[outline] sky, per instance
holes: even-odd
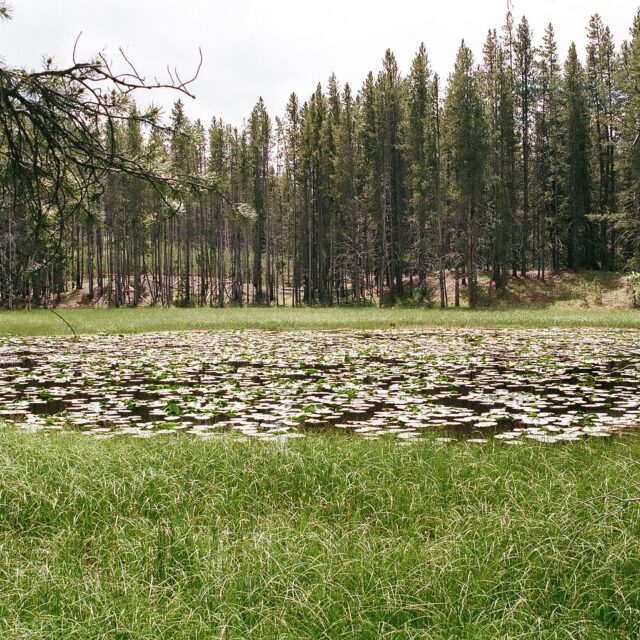
[[[50,55],[59,66],[69,63],[75,40],[82,31],[77,54],[87,57],[101,51],[117,63],[123,63],[117,49],[122,48],[144,76],[168,81],[167,65],[177,69],[183,79],[192,76],[198,65],[200,47],[203,55],[202,69],[191,88],[197,99],[183,97],[189,117],[201,119],[206,126],[214,115],[239,127],[261,95],[272,115],[282,114],[291,91],[305,101],[320,81],[324,84],[333,71],[342,85],[348,81],[355,93],[370,70],[377,74],[386,48],[392,49],[404,74],[408,73],[411,61],[421,42],[425,43],[433,69],[445,80],[452,71],[459,43],[463,37],[479,61],[488,29],[502,27],[508,0],[326,0],[311,3],[303,0],[184,0],[178,3],[173,0],[9,0],[14,19],[0,25],[0,56],[6,65],[36,68]],[[516,23],[525,14],[534,32],[535,43],[540,44],[545,26],[552,21],[563,57],[573,40],[583,53],[589,16],[598,12],[613,33],[617,45],[626,39],[640,0],[514,0],[511,4]],[[171,91],[141,93],[137,101],[144,105],[151,99],[168,114],[178,95]]]

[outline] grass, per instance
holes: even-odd
[[[0,431],[0,637],[15,639],[269,639],[612,638],[637,638],[640,634],[640,504],[597,498],[601,495],[637,496],[640,437],[550,447],[531,444],[519,447],[442,445],[432,441],[404,447],[389,442],[330,437],[304,439],[286,445],[225,439],[206,441],[177,438],[95,440],[79,434],[32,434],[5,428]]]
[[[581,271],[566,271],[559,274],[547,273],[544,282],[537,278],[535,272],[530,272],[527,278],[517,277],[509,277],[506,292],[496,296],[495,291],[492,298],[488,297],[489,281],[487,276],[480,277],[480,285],[481,302],[506,308],[521,307],[550,308],[585,307],[629,308],[631,304],[628,278],[620,272],[592,271]]]
[[[219,309],[203,308],[181,309],[177,308],[71,309],[58,311],[81,334],[109,333],[126,333],[180,330],[240,330],[247,329],[284,330],[303,329],[316,330],[388,328],[394,326],[486,327],[492,328],[511,327],[531,328],[544,327],[597,327],[640,328],[640,310],[627,309],[587,308],[508,309],[470,310],[465,308],[441,310],[437,309],[403,308],[382,309],[370,308],[262,308],[249,307]],[[61,320],[47,310],[0,311],[0,335],[19,335],[23,336],[69,334],[69,330]]]

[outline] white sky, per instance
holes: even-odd
[[[144,75],[166,79],[166,65],[176,66],[184,79],[196,70],[199,46],[205,59],[199,77],[191,87],[198,100],[186,100],[188,114],[208,124],[214,115],[239,126],[261,95],[273,117],[281,113],[292,90],[305,101],[320,80],[323,84],[333,70],[342,85],[348,81],[356,92],[370,69],[376,74],[386,47],[392,48],[405,75],[420,42],[424,41],[433,67],[445,80],[453,66],[460,39],[465,38],[479,60],[487,29],[502,27],[508,0],[325,0],[311,3],[303,0],[182,0],[8,0],[13,9],[13,20],[0,25],[0,55],[8,65],[38,67],[44,56],[53,56],[59,66],[69,61],[76,36],[83,31],[78,52],[85,57],[102,50],[114,59],[120,46]],[[598,12],[613,32],[617,45],[627,37],[639,0],[514,0],[513,12],[517,22],[525,14],[534,30],[535,43],[540,43],[546,23],[553,22],[561,54],[565,54],[572,39],[583,52],[589,15]],[[154,93],[154,101],[168,113],[177,96],[174,92]],[[138,101],[145,104],[149,94],[140,94]]]

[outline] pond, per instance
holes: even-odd
[[[433,433],[442,441],[459,440],[480,444],[493,437],[513,445],[529,439],[544,442],[576,441],[588,437],[603,437],[640,428],[640,332],[631,330],[565,330],[393,329],[376,331],[200,332],[83,336],[76,341],[57,337],[0,339],[0,418],[28,429],[75,430],[103,438],[123,434],[139,437],[182,433],[208,438],[234,433],[246,437],[283,440],[316,432],[333,432],[364,438],[388,437],[408,442]]]

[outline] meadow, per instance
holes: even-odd
[[[162,639],[246,638],[357,639],[637,638],[640,633],[640,474],[640,439],[633,437],[550,446],[534,442],[510,449],[496,441],[483,447],[439,443],[431,438],[406,447],[385,440],[349,440],[328,436],[279,443],[235,439],[197,440],[164,436],[145,440],[123,438],[99,441],[76,433],[34,434],[7,428],[0,433],[0,636],[15,640],[109,638]]]
[[[587,327],[640,328],[640,311],[636,309],[620,309],[601,307],[553,306],[546,308],[497,308],[472,310],[464,307],[447,309],[352,307],[314,308],[253,307],[216,309],[204,307],[190,308],[83,308],[57,309],[58,313],[80,334],[116,333],[133,333],[163,331],[229,330],[260,329],[273,331],[296,330],[374,329],[417,326],[506,328]],[[51,311],[41,310],[0,311],[0,335],[15,335],[22,336],[71,334],[69,327]]]

